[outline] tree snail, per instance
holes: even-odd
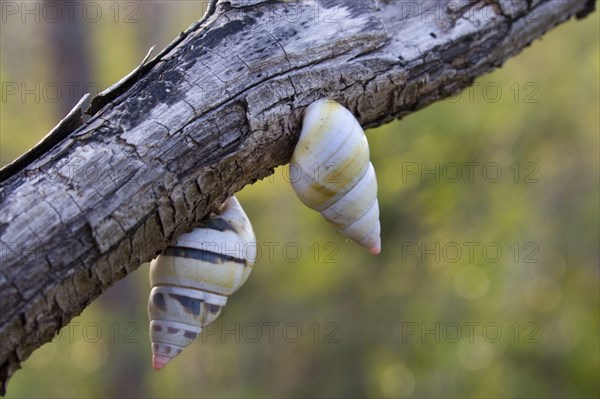
[[[299,176],[291,181],[293,188],[301,201],[311,208],[320,212],[323,217],[346,236],[366,248],[371,254],[378,255],[381,249],[379,211],[377,196],[377,183],[374,169],[369,158],[369,146],[365,135],[359,123],[349,111],[335,101],[323,99],[310,104],[304,113],[302,130],[291,159],[291,165],[299,169]]]
[[[149,296],[148,309],[150,322],[149,331],[152,344],[153,368],[159,370],[176,356],[200,334],[204,325],[214,321],[219,315],[229,296],[240,288],[248,278],[256,257],[256,239],[248,217],[235,197],[231,197],[222,206],[220,212],[205,220],[200,227],[178,237],[175,244],[166,248],[150,265],[150,280],[152,288]]]

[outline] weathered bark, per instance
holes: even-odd
[[[244,186],[272,173],[275,166],[287,163],[298,135],[303,107],[320,97],[332,97],[348,107],[365,127],[377,126],[454,94],[471,83],[474,78],[498,66],[549,29],[575,15],[581,17],[593,10],[594,0],[515,1],[355,1],[326,0],[282,3],[254,1],[222,1],[210,8],[203,21],[191,27],[157,57],[137,70],[120,86],[94,99],[86,115],[78,108],[38,146],[20,160],[0,171],[0,238],[2,262],[0,268],[0,376],[3,386],[35,348],[46,342],[108,286],[150,259],[178,234],[187,230],[217,205]]]

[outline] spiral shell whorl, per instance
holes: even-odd
[[[167,247],[150,265],[150,281],[152,286],[148,306],[153,357],[153,367],[158,370],[176,356],[200,334],[204,325],[214,321],[227,301],[227,297],[241,287],[250,274],[256,255],[256,240],[249,220],[235,197],[231,197],[223,206],[220,214],[205,220],[201,226],[179,237],[174,246]]]
[[[365,135],[359,123],[348,110],[333,100],[318,100],[305,109],[301,134],[291,159],[291,180],[293,188],[302,202],[311,208],[320,212],[324,218],[337,228],[345,235],[367,249],[373,254],[379,254],[381,246],[380,237],[379,209],[377,199],[377,184],[374,169],[369,160],[369,146]]]

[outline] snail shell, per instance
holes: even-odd
[[[369,159],[369,146],[365,135],[359,123],[349,111],[335,101],[323,99],[313,103],[305,110],[302,129],[299,140],[294,150],[291,160],[292,167],[299,168],[299,173],[295,172],[291,183],[300,200],[309,207],[320,212],[325,219],[341,231],[344,235],[366,248],[371,253],[376,255],[381,251],[379,212],[377,197],[377,183],[374,169]]]
[[[200,334],[204,325],[214,321],[219,315],[229,296],[242,286],[250,274],[256,255],[256,239],[249,220],[236,198],[232,197],[224,203],[219,214],[215,215],[204,221],[200,227],[180,236],[174,246],[167,247],[150,265],[150,280],[152,288],[149,296],[148,309],[150,322],[149,331],[152,344],[153,368],[159,370],[176,356]]]

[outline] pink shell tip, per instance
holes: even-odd
[[[157,371],[162,369],[171,359],[171,358],[165,356],[154,354],[152,358],[153,368]]]
[[[374,245],[368,248],[367,247],[368,252],[372,254],[373,255],[379,255],[381,251],[381,245],[377,244],[379,245]]]

